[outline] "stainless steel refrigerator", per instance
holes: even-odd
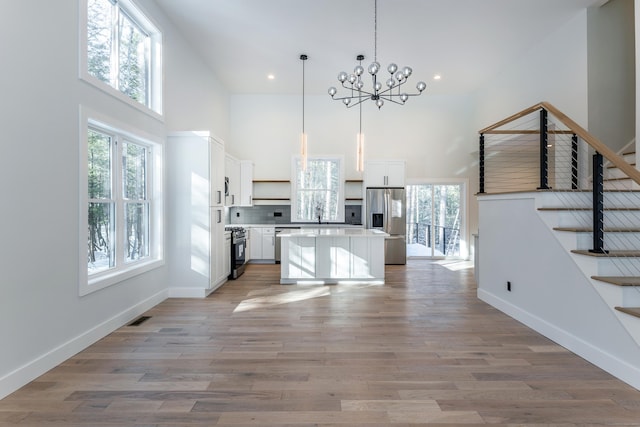
[[[380,188],[368,187],[366,190],[366,204],[365,227],[369,229],[378,229],[390,234],[385,240],[385,264],[406,264],[406,207],[405,192],[404,188]]]

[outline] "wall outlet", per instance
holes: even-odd
[[[511,292],[512,289],[511,288],[512,286],[510,281],[508,281],[507,284],[507,291]]]

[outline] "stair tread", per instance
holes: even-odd
[[[559,231],[576,232],[593,232],[593,227],[554,227],[553,230]],[[630,228],[612,227],[610,228],[604,228],[603,232],[616,232],[620,233],[631,232],[640,232],[640,228]]]
[[[615,307],[615,309],[624,313],[640,318],[640,307]]]
[[[640,286],[640,277],[624,276],[591,276],[592,279],[612,284],[619,286]]]
[[[590,211],[594,210],[590,207],[545,207],[537,209],[540,211]],[[605,208],[604,211],[640,211],[640,207],[618,207],[616,208]]]
[[[571,250],[572,253],[589,256],[598,257],[613,257],[611,258],[620,257],[626,257],[630,258],[635,257],[640,257],[640,251],[636,250],[613,250],[603,254],[601,253],[594,253],[587,250]]]

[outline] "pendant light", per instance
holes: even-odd
[[[307,166],[307,158],[308,154],[307,149],[307,136],[305,132],[305,68],[304,66],[305,62],[308,58],[308,56],[304,54],[300,54],[300,59],[302,62],[302,124],[301,145],[300,149],[301,155],[301,169],[306,172]]]
[[[356,171],[360,172],[364,172],[364,135],[362,131],[362,104],[363,103],[359,102],[359,131],[357,135],[357,146],[356,144],[357,149],[356,156]]]
[[[402,105],[411,97],[420,95],[426,88],[426,84],[421,80],[416,85],[417,93],[408,93],[404,91],[403,87],[407,82],[412,73],[412,68],[408,66],[401,68],[394,63],[389,64],[387,68],[389,75],[385,85],[383,85],[384,77],[380,76],[381,66],[377,59],[377,19],[378,13],[377,0],[374,0],[374,60],[366,69],[360,64],[354,68],[354,72],[350,74],[344,71],[338,73],[338,80],[342,88],[346,89],[346,95],[339,95],[336,87],[330,87],[328,92],[332,99],[341,101],[348,108],[358,105],[368,99],[372,100],[379,109],[383,106],[386,101]],[[371,77],[373,86],[369,89],[365,89],[363,78],[367,72]]]

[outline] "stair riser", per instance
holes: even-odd
[[[640,276],[640,258],[598,258],[596,262],[597,264],[596,270],[598,275],[603,276]]]
[[[550,208],[553,207],[581,207],[592,208],[592,196],[591,192],[550,192],[542,195],[540,207]],[[640,206],[640,191],[638,192],[627,192],[605,193],[604,198],[605,207],[636,207]]]
[[[635,190],[640,189],[639,185],[630,179],[626,179],[624,180],[604,182],[604,190]]]
[[[617,168],[608,168],[606,169],[605,170],[605,178],[628,178],[628,175],[624,172]]]
[[[640,233],[605,233],[604,238],[604,245],[607,250],[635,250],[640,247]],[[593,248],[593,238],[591,233],[576,233],[576,249],[581,250],[588,250]]]
[[[549,214],[556,215],[555,221],[558,227],[592,227],[593,218],[592,211],[558,211],[552,212],[546,211],[542,211],[543,214]],[[605,227],[628,228],[635,228],[640,229],[640,211],[605,211],[604,216],[604,221]]]

